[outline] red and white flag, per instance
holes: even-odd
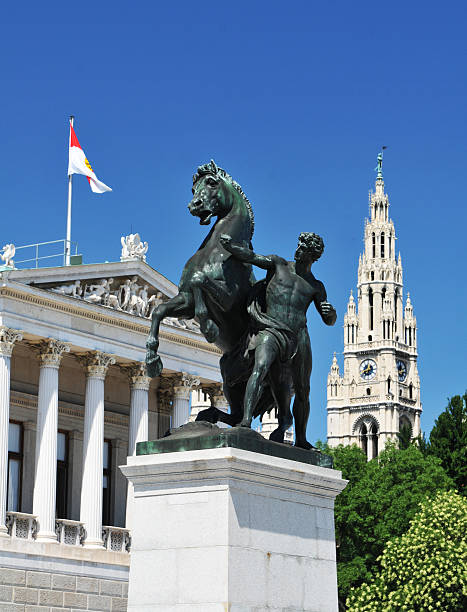
[[[91,188],[94,193],[103,193],[107,191],[111,191],[113,190],[98,179],[84,153],[80,145],[73,127],[70,121],[70,133],[69,158],[68,175],[75,174],[81,174],[87,177]]]

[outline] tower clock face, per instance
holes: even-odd
[[[376,374],[377,366],[375,361],[371,359],[365,359],[360,365],[360,370],[359,368],[361,378],[365,380],[370,380],[374,378]]]
[[[400,382],[402,382],[406,379],[407,375],[407,366],[405,362],[401,360],[396,360],[396,365],[398,373],[398,378]]]

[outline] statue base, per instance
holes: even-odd
[[[136,455],[143,455],[231,447],[250,451],[262,454],[324,467],[333,468],[331,457],[314,448],[308,450],[285,444],[271,441],[266,439],[259,433],[251,429],[242,427],[222,428],[205,421],[191,422],[171,430],[167,436],[154,441],[141,442],[137,444]]]
[[[307,612],[334,612],[338,611],[333,508],[335,498],[347,484],[338,471],[259,452],[253,452],[232,445],[181,452],[166,452],[156,449],[155,453],[129,457],[128,464],[121,469],[134,488],[134,502],[132,508],[132,542],[128,604],[128,611],[229,612],[296,610]],[[149,444],[163,444],[160,440]],[[149,446],[140,447],[149,452]]]

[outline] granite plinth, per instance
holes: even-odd
[[[171,429],[167,436],[154,441],[141,442],[137,444],[136,456],[220,448],[236,448],[271,456],[328,468],[333,468],[332,458],[316,449],[308,450],[267,440],[259,433],[251,429],[241,427],[221,428],[208,422],[200,421],[187,424],[175,429]]]

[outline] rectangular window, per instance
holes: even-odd
[[[8,435],[8,464],[7,487],[7,511],[20,511],[21,501],[21,483],[22,463],[23,429],[21,423],[10,421]]]
[[[67,512],[68,474],[68,436],[66,432],[58,431],[57,434],[57,467],[56,490],[56,518],[68,518]]]
[[[102,518],[102,525],[111,525],[110,506],[111,496],[110,498],[111,488],[111,440],[104,440],[103,455],[103,495]]]

